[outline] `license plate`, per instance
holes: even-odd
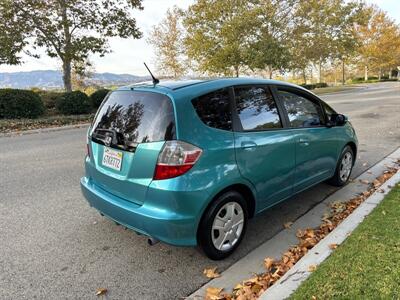
[[[108,148],[104,148],[103,158],[102,161],[102,165],[106,166],[112,169],[120,171],[121,170],[122,160],[123,153],[119,151],[116,151],[112,149]]]

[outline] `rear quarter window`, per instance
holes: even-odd
[[[230,108],[229,93],[229,89],[222,89],[203,95],[192,100],[192,103],[199,117],[203,123],[210,127],[216,128],[224,130],[232,130],[231,113]]]

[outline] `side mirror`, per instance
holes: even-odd
[[[334,119],[336,121],[334,122],[336,126],[341,126],[345,125],[347,121],[347,117],[342,114],[337,114]]]

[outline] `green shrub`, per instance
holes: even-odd
[[[0,89],[0,118],[36,118],[44,113],[44,106],[41,97],[33,91],[26,90],[10,89]]]
[[[328,84],[324,82],[320,82],[315,84],[315,88],[324,88],[328,87]]]
[[[328,84],[324,82],[319,82],[321,83],[309,84],[302,84],[301,86],[305,88],[305,89],[312,90],[316,88],[323,88],[328,87]]]
[[[55,109],[56,105],[57,99],[64,94],[63,92],[47,91],[39,91],[38,93],[41,97],[43,102],[46,109]]]
[[[98,108],[99,107],[106,96],[110,91],[111,90],[105,89],[100,89],[91,94],[90,98],[92,105],[94,108]]]
[[[91,106],[89,98],[86,94],[80,91],[76,91],[72,92],[63,93],[60,97],[57,98],[56,103],[56,107],[59,112],[68,115],[72,115],[85,114],[91,112]]]

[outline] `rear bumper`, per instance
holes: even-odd
[[[154,238],[166,243],[179,246],[195,246],[197,243],[196,235],[197,229],[197,221],[195,216],[177,214],[176,212],[163,209],[145,203],[141,205],[136,204],[111,194],[97,186],[87,177],[81,177],[81,189],[83,194],[91,206],[95,208],[109,218],[135,231]]]

